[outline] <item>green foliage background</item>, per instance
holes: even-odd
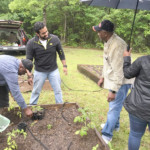
[[[43,21],[45,18],[49,32],[58,35],[63,43],[67,45],[76,47],[79,46],[87,48],[93,47],[94,48],[102,48],[103,44],[99,42],[99,40],[96,33],[92,31],[92,25],[98,25],[100,21],[104,19],[108,19],[115,23],[116,29],[116,33],[124,39],[127,43],[129,42],[132,23],[134,14],[134,10],[122,9],[113,9],[101,7],[90,7],[83,5],[77,0],[41,0],[43,1],[37,0],[4,0],[6,1],[0,0],[1,5],[0,14],[0,19],[15,20],[20,20],[24,22],[23,27],[27,33],[30,39],[34,35],[33,24],[37,21]],[[134,27],[134,30],[131,43],[131,46],[135,52],[143,52],[150,53],[150,41],[149,43],[150,35],[150,15],[149,11],[144,11],[138,10]]]

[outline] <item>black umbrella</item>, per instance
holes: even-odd
[[[138,9],[145,10],[150,10],[150,0],[79,0],[83,3],[85,3],[91,6],[101,6],[113,8],[118,9],[122,8],[123,9],[135,9],[134,17],[133,20],[131,32],[130,36],[129,45],[128,49],[129,49],[132,35],[133,31],[134,24],[136,16],[137,11]]]

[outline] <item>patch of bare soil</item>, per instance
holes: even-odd
[[[23,76],[19,76],[19,84],[21,92],[28,92],[32,91],[33,87],[34,86],[29,85],[27,79],[27,75],[21,75]],[[49,82],[49,80],[46,80],[43,87],[43,90],[52,90],[52,88]]]
[[[78,65],[77,66],[78,70],[85,75],[95,82],[97,83],[102,73],[102,70],[103,66],[97,65],[86,65],[80,64]],[[27,75],[23,75],[25,76],[19,76],[19,83],[21,92],[31,92],[33,88],[33,87],[29,85],[27,79]],[[48,80],[46,80],[44,86],[43,85],[43,90],[52,90],[51,86]]]
[[[5,110],[2,114],[11,120],[11,124],[10,125],[6,130],[1,133],[0,134],[0,150],[2,150],[7,147],[7,133],[12,132],[13,129],[17,129],[19,123],[23,122],[27,124],[27,130],[26,128],[27,136],[25,140],[23,136],[19,134],[19,135],[14,138],[13,138],[16,142],[18,146],[17,150],[92,150],[92,148],[98,144],[99,144],[99,146],[97,150],[107,150],[108,148],[104,145],[103,141],[101,141],[94,130],[92,129],[89,130],[87,135],[82,137],[79,135],[75,135],[75,132],[80,129],[84,125],[81,123],[74,123],[73,121],[75,117],[81,115],[79,114],[77,105],[75,103],[71,103],[67,104],[63,104],[47,105],[40,106],[45,109],[45,115],[43,119],[41,120],[33,120],[29,118],[23,116],[20,119],[17,115],[18,109],[12,110],[10,112]],[[49,130],[48,126],[50,125],[52,126]]]

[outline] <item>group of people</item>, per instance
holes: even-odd
[[[119,121],[120,117],[120,113],[123,105],[129,114],[130,122],[130,131],[128,145],[129,150],[138,150],[140,146],[140,142],[143,135],[148,124],[150,130],[150,75],[150,56],[144,56],[139,58],[131,64],[131,59],[130,55],[131,51],[127,51],[127,46],[126,42],[114,33],[114,24],[108,20],[104,20],[98,26],[93,26],[93,30],[97,32],[99,37],[104,43],[103,66],[103,72],[98,84],[108,90],[108,95],[107,100],[109,103],[109,110],[107,114],[107,119],[106,123],[101,125],[102,129],[102,137],[104,141],[108,144],[112,139],[114,130],[119,131],[120,127]],[[28,82],[31,86],[33,83],[33,88],[30,100],[30,105],[36,105],[45,80],[48,79],[54,91],[56,103],[63,103],[62,93],[61,88],[61,81],[56,59],[58,54],[63,66],[63,71],[67,76],[67,66],[64,52],[61,45],[59,38],[55,35],[49,33],[46,26],[43,22],[35,22],[34,28],[36,35],[35,37],[28,41],[26,48],[26,59],[19,60],[14,57],[5,55],[0,55],[0,109],[9,106],[9,91],[18,104],[24,111],[27,116],[30,117],[33,115],[31,110],[26,104],[20,92],[18,81],[18,75],[22,75],[27,73],[28,78]],[[134,85],[130,92],[128,96],[127,95],[133,81],[134,81]],[[34,76],[31,72],[33,66],[32,61],[34,60]]]
[[[114,33],[114,24],[108,20],[104,20],[97,26],[93,26],[93,30],[97,32],[99,37],[104,43],[103,66],[103,71],[102,76],[98,82],[98,86],[102,86],[103,83],[104,88],[109,90],[107,100],[109,103],[109,110],[107,114],[107,119],[106,123],[101,125],[102,129],[102,137],[105,142],[108,143],[112,140],[114,130],[118,131],[120,126],[119,125],[120,113],[123,105],[129,114],[130,124],[130,132],[128,142],[128,150],[138,150],[140,146],[141,139],[148,125],[150,131],[150,55],[145,56],[141,57],[136,60],[131,64],[131,58],[130,56],[131,50],[127,51],[127,45],[123,39],[122,39]],[[129,88],[131,88],[131,84],[134,84],[132,89],[128,96],[127,96]],[[135,82],[134,80],[135,77]]]
[[[3,108],[4,107],[8,107],[9,105],[9,92],[16,101],[18,104],[24,111],[27,116],[30,117],[33,115],[32,110],[28,107],[27,106],[24,99],[21,94],[18,82],[18,75],[23,75],[27,73],[28,78],[28,82],[31,86],[33,83],[33,89],[30,101],[30,105],[36,105],[45,80],[48,78],[51,85],[54,91],[55,95],[55,99],[56,103],[63,103],[62,95],[61,86],[60,87],[61,81],[60,76],[56,60],[57,52],[63,65],[63,70],[66,75],[67,75],[67,67],[63,50],[60,41],[58,37],[52,34],[49,34],[47,28],[43,22],[36,22],[34,26],[34,29],[36,33],[35,37],[28,41],[26,48],[27,50],[26,55],[26,59],[19,60],[12,56],[5,55],[1,55],[0,58],[0,113],[2,112]],[[35,69],[34,74],[33,76],[31,72],[33,67],[33,57],[34,59]]]

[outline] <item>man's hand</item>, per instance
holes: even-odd
[[[110,102],[114,100],[116,96],[116,94],[111,92],[112,91],[109,91],[107,101]]]
[[[30,79],[28,76],[28,84],[32,86],[33,84],[33,78],[31,77]]]
[[[32,117],[33,115],[33,113],[31,109],[27,107],[27,108],[24,109],[24,112],[27,117]]]
[[[29,72],[30,71],[26,69],[26,72],[28,77],[31,76],[33,75],[31,74],[33,73]]]
[[[104,78],[100,78],[100,79],[97,84],[98,84],[98,86],[102,87],[104,80]]]
[[[33,74],[31,73],[26,69],[27,74],[28,78],[28,83],[29,85],[33,85]]]
[[[63,71],[65,74],[66,76],[68,73],[67,67],[63,67]]]
[[[66,60],[61,60],[63,67],[63,71],[66,76],[68,72],[67,70],[67,67]]]
[[[130,51],[125,50],[123,54],[124,57],[129,56],[131,56],[131,50],[133,49],[128,50]]]

